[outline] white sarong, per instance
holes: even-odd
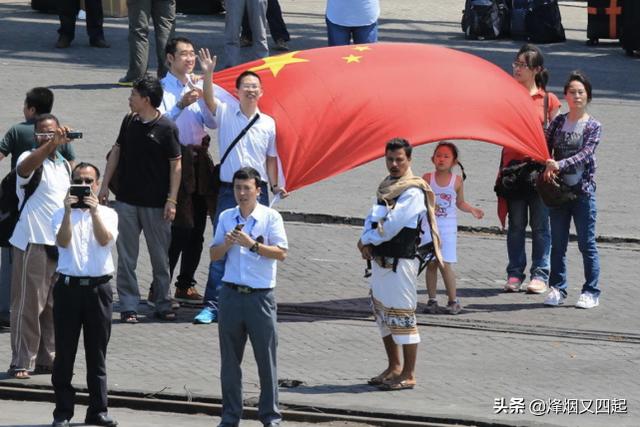
[[[417,292],[416,285],[419,263],[418,259],[399,259],[395,273],[391,268],[382,268],[373,260],[372,265],[372,274],[370,282],[372,307],[382,338],[392,334],[394,342],[399,345],[408,344],[415,344],[420,342],[415,313],[417,305]]]

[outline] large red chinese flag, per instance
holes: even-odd
[[[275,118],[277,126],[277,146],[288,190],[294,190],[351,169],[384,155],[385,142],[394,137],[404,137],[415,145],[447,139],[467,139],[484,141],[512,148],[539,161],[549,157],[537,112],[530,96],[512,77],[496,66],[476,56],[451,49],[424,44],[380,43],[367,45],[329,47],[288,53],[255,61],[215,73],[215,83],[235,95],[235,78],[247,68],[260,74],[265,93],[260,102],[260,109]]]

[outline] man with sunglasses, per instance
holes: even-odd
[[[11,309],[11,338],[12,358],[8,374],[18,379],[29,379],[29,372],[35,369],[35,373],[50,373],[54,359],[53,306],[52,289],[56,274],[55,236],[51,228],[51,220],[54,212],[63,206],[63,201],[69,187],[70,167],[56,149],[61,145],[71,141],[66,135],[69,129],[60,125],[57,118],[50,114],[39,115],[35,122],[35,134],[38,147],[34,150],[25,152],[17,159],[16,190],[22,211],[9,242],[13,247],[13,259]]]
[[[117,422],[107,414],[106,352],[111,330],[112,306],[113,294],[111,284],[114,268],[111,252],[118,234],[118,216],[113,209],[99,204],[97,193],[99,189],[99,169],[90,163],[79,163],[74,170],[71,189],[64,200],[64,207],[53,214],[52,228],[60,254],[57,269],[59,275],[53,289],[54,303],[53,311],[56,355],[53,367],[52,379],[56,400],[53,427],[66,427],[73,416],[75,390],[71,383],[78,342],[81,328],[83,332],[87,369],[87,384],[89,392],[89,403],[85,419],[86,424],[106,426],[116,426]],[[76,196],[83,191],[83,196]]]

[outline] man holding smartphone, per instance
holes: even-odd
[[[53,427],[66,427],[73,416],[75,390],[71,383],[78,342],[81,328],[83,333],[87,367],[87,384],[89,392],[89,403],[85,419],[85,424],[105,426],[116,426],[117,422],[107,414],[106,352],[111,330],[112,306],[113,294],[111,284],[114,268],[111,251],[118,234],[118,216],[113,209],[99,204],[97,193],[99,189],[99,169],[90,163],[79,163],[73,171],[72,185],[64,202],[64,207],[53,214],[52,227],[60,254],[57,269],[59,275],[53,290],[54,303],[53,310],[56,355],[53,367],[52,379],[56,400]]]

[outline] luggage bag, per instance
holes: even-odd
[[[640,50],[640,0],[630,0],[625,3],[622,14],[622,25],[621,44],[627,55],[631,56],[634,55],[634,51]]]
[[[588,16],[587,27],[587,45],[595,45],[599,43],[599,39],[621,39],[622,22],[623,0],[588,0],[587,7]]]

